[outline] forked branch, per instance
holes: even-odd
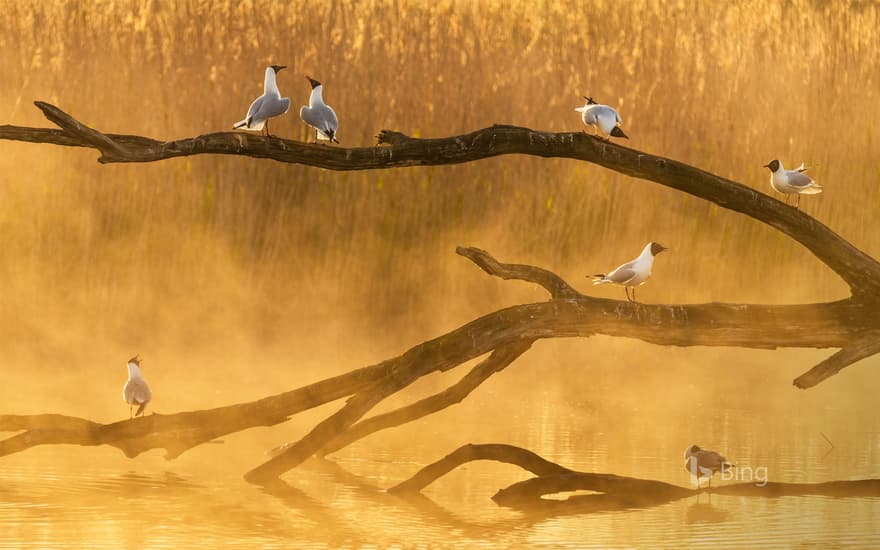
[[[165,448],[170,459],[194,446],[235,431],[283,422],[295,413],[347,396],[345,404],[298,441],[281,447],[273,458],[246,474],[248,479],[265,485],[314,454],[330,453],[370,434],[434,413],[466,397],[493,373],[507,367],[537,339],[604,335],[634,338],[660,345],[691,346],[732,346],[765,349],[784,347],[837,348],[841,350],[795,380],[797,387],[811,387],[853,363],[880,351],[880,317],[876,314],[880,292],[880,264],[810,216],[756,190],[687,165],[577,133],[548,133],[512,126],[493,126],[462,136],[418,140],[397,132],[381,131],[377,147],[345,149],[229,132],[167,142],[139,136],[104,134],[85,125],[54,106],[37,101],[37,105],[61,130],[0,126],[0,138],[95,148],[101,152],[100,162],[148,162],[202,153],[241,155],[340,170],[361,170],[462,163],[505,154],[518,154],[579,159],[697,196],[766,223],[800,243],[849,283],[853,297],[838,302],[781,306],[719,303],[675,305],[640,304],[595,298],[580,293],[552,271],[531,265],[500,263],[483,249],[458,247],[457,252],[493,276],[536,283],[549,292],[551,301],[509,307],[488,314],[381,363],[262,400],[215,409],[149,417],[105,425],[61,415],[0,416],[0,431],[25,431],[0,442],[0,456],[41,444],[115,445],[131,457],[150,448]],[[429,373],[446,371],[485,354],[492,354],[459,382],[439,394],[384,415],[363,419],[376,405]],[[619,483],[606,477],[590,483]]]

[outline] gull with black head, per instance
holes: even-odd
[[[300,114],[301,119],[307,124],[316,130],[315,144],[319,139],[339,143],[336,137],[338,127],[338,121],[336,113],[330,106],[325,104],[322,95],[323,87],[322,83],[306,75],[306,78],[309,82],[312,88],[309,100],[309,105],[301,107]]]
[[[684,454],[685,462],[685,469],[690,472],[698,487],[700,487],[702,477],[707,477],[709,481],[708,485],[711,489],[711,479],[715,472],[725,472],[730,468],[734,467],[734,464],[729,463],[725,457],[714,451],[703,449],[696,445],[691,445],[686,450]]]
[[[660,253],[669,249],[655,242],[649,242],[637,258],[621,265],[607,274],[598,274],[590,276],[593,280],[593,285],[608,284],[624,285],[628,301],[635,302],[635,287],[644,284],[651,275],[654,258]],[[632,287],[632,299],[629,291]]]
[[[253,101],[248,110],[246,117],[233,125],[233,129],[242,129],[252,131],[262,131],[265,127],[266,135],[269,136],[268,122],[270,118],[285,114],[290,108],[290,99],[281,97],[276,81],[276,74],[287,67],[286,66],[272,65],[265,69],[264,84],[264,93]]]
[[[130,418],[142,415],[147,405],[151,400],[152,394],[150,389],[142,375],[140,366],[143,361],[137,355],[128,360],[127,366],[128,372],[128,379],[123,388],[123,397],[126,403],[130,404]],[[132,415],[132,407],[138,405],[137,411]]]
[[[582,113],[582,120],[585,125],[596,127],[596,136],[599,137],[599,131],[601,131],[609,137],[603,139],[610,140],[610,137],[618,137],[628,139],[628,137],[623,131],[620,126],[622,122],[621,117],[615,109],[607,105],[600,104],[594,101],[592,97],[583,96],[587,103],[582,107],[576,108],[575,111]]]
[[[762,167],[768,168],[771,172],[770,185],[774,190],[784,194],[785,198],[785,203],[788,204],[788,196],[795,193],[797,196],[795,207],[799,209],[799,200],[801,194],[817,194],[822,193],[823,188],[805,173],[807,169],[803,163],[797,168],[793,170],[786,170],[779,160],[775,159]]]

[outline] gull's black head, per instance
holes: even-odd
[[[321,83],[307,75],[305,75],[305,77],[310,83],[313,89],[319,86],[321,86]]]
[[[767,167],[771,172],[775,172],[779,169],[780,165],[780,161],[778,160],[772,160],[772,161],[765,165],[763,165],[763,167]]]
[[[592,105],[598,104],[597,103],[592,97],[584,96],[583,97],[587,102],[587,104]]]
[[[286,66],[276,65],[271,65],[270,67],[273,69],[276,74],[287,67]]]
[[[654,256],[658,255],[661,251],[662,252],[669,249],[660,244],[652,241],[651,246],[651,254]]]
[[[135,356],[129,359],[128,362],[129,363],[133,363],[139,367],[142,360],[141,360],[138,355],[135,355]]]
[[[689,446],[686,450],[684,454],[684,456],[686,459],[693,454],[698,452],[702,450],[701,449],[700,447],[694,444],[694,445]]]

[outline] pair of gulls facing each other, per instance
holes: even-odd
[[[290,98],[282,98],[276,82],[276,76],[278,72],[286,68],[286,66],[273,65],[266,68],[264,80],[264,93],[253,101],[248,110],[246,117],[233,125],[233,129],[241,129],[253,131],[262,131],[265,127],[266,135],[269,136],[268,122],[270,118],[283,115],[290,109]],[[316,80],[306,75],[311,87],[311,93],[308,106],[302,106],[300,110],[300,118],[315,130],[316,134],[315,143],[320,139],[339,143],[336,135],[338,128],[338,122],[337,115],[331,107],[325,104],[322,95],[323,85]]]
[[[796,208],[799,208],[800,194],[817,194],[822,192],[822,186],[815,182],[811,177],[804,173],[807,169],[803,163],[797,168],[793,170],[785,170],[780,160],[774,160],[763,166],[771,171],[770,185],[776,191],[784,194],[786,205],[791,194],[797,194]],[[583,96],[586,101],[585,105],[574,110],[582,113],[582,120],[585,125],[592,126],[596,129],[596,136],[601,138],[600,131],[607,135],[604,139],[608,140],[612,137],[628,138],[621,128],[622,120],[617,111],[612,107],[595,102],[592,97]]]

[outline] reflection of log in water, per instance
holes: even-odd
[[[62,415],[0,416],[0,431],[24,431],[0,442],[0,457],[43,444],[114,445],[131,457],[152,448],[165,448],[170,459],[195,446],[243,429],[280,424],[293,414],[348,396],[348,401],[299,440],[281,447],[271,459],[246,474],[247,480],[266,484],[316,454],[328,454],[375,432],[412,421],[452,405],[469,395],[488,377],[510,365],[539,338],[584,337],[600,334],[633,338],[660,345],[690,346],[701,345],[774,349],[780,347],[840,348],[836,352],[793,381],[797,387],[810,388],[859,360],[880,352],[880,316],[875,315],[880,295],[880,264],[812,217],[758,191],[682,163],[576,133],[549,133],[511,126],[493,126],[466,135],[432,139],[417,139],[383,129],[378,136],[381,147],[345,149],[235,133],[217,133],[168,143],[139,136],[102,134],[48,103],[35,103],[59,129],[0,126],[0,139],[5,139],[94,148],[101,152],[100,162],[146,162],[204,153],[242,155],[341,170],[356,170],[463,163],[505,154],[521,154],[582,160],[691,194],[770,225],[806,247],[849,285],[852,297],[837,302],[780,306],[744,304],[651,305],[600,299],[581,294],[556,274],[535,266],[500,263],[487,252],[471,247],[456,250],[492,276],[530,282],[541,286],[551,295],[548,302],[512,306],[486,315],[383,362],[258,401],[208,410],[145,417],[106,425]],[[480,356],[488,356],[457,384],[438,394],[386,414],[364,418],[377,404],[429,373],[447,371]],[[595,486],[630,482],[609,476],[591,478]],[[656,486],[657,494],[675,493],[673,489]],[[537,482],[517,490],[534,490]]]
[[[409,479],[388,490],[396,494],[410,494],[419,492],[460,465],[477,460],[490,460],[519,466],[535,474],[535,477],[499,490],[492,498],[497,504],[532,513],[551,514],[586,513],[600,511],[654,506],[706,492],[713,494],[758,497],[807,496],[858,497],[880,497],[880,479],[850,480],[808,484],[771,482],[761,485],[753,483],[742,483],[706,489],[690,489],[660,481],[605,474],[577,472],[548,461],[529,451],[515,446],[500,444],[464,445],[440,460],[425,467]],[[562,500],[544,498],[549,495],[587,490],[596,494],[574,495]]]

